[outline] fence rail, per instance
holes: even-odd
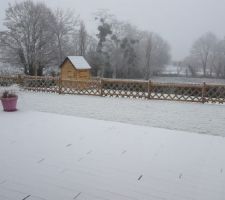
[[[21,86],[24,90],[47,92],[63,94],[70,94],[87,95],[115,97],[135,98],[148,99],[159,100],[182,101],[190,102],[213,103],[225,103],[225,85],[207,84],[206,83],[200,84],[182,84],[160,83],[149,81],[124,80],[108,79],[82,80],[77,80],[73,81],[69,80],[60,80],[59,78],[51,77],[41,77],[19,76],[0,76],[0,86],[9,86],[13,84],[17,84]]]

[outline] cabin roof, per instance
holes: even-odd
[[[91,69],[91,67],[88,63],[83,56],[68,56],[65,60],[69,59],[69,60],[72,64],[74,67],[74,68],[82,70],[83,69]]]

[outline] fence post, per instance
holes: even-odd
[[[19,75],[18,74],[16,83],[21,86],[22,86],[23,82],[24,82],[22,77],[23,76]]]
[[[151,99],[151,89],[152,83],[150,79],[148,82],[148,99]]]
[[[59,80],[58,85],[59,83],[59,88],[58,93],[61,94],[62,92],[62,80],[60,76]]]
[[[100,96],[103,96],[103,82],[104,82],[102,78],[100,80]]]
[[[206,84],[207,83],[203,82],[202,89],[202,103],[204,104],[206,101],[205,94],[206,96]]]

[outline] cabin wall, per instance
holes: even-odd
[[[90,79],[91,77],[91,75],[90,70],[79,70],[75,69],[69,60],[65,61],[61,68],[61,73],[60,73],[62,81],[63,80],[69,80],[86,79]]]
[[[90,70],[77,70],[77,78],[80,79],[90,79],[91,75],[90,77]]]
[[[61,68],[61,73],[60,73],[62,81],[63,80],[74,80],[72,79],[76,78],[77,74],[77,70],[75,70],[72,64],[67,60],[67,62],[66,60]]]

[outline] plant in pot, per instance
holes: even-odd
[[[8,112],[12,112],[17,110],[16,105],[17,105],[18,95],[17,95],[13,92],[11,92],[7,90],[6,91],[5,90],[1,96],[1,100],[3,107],[4,111]]]

